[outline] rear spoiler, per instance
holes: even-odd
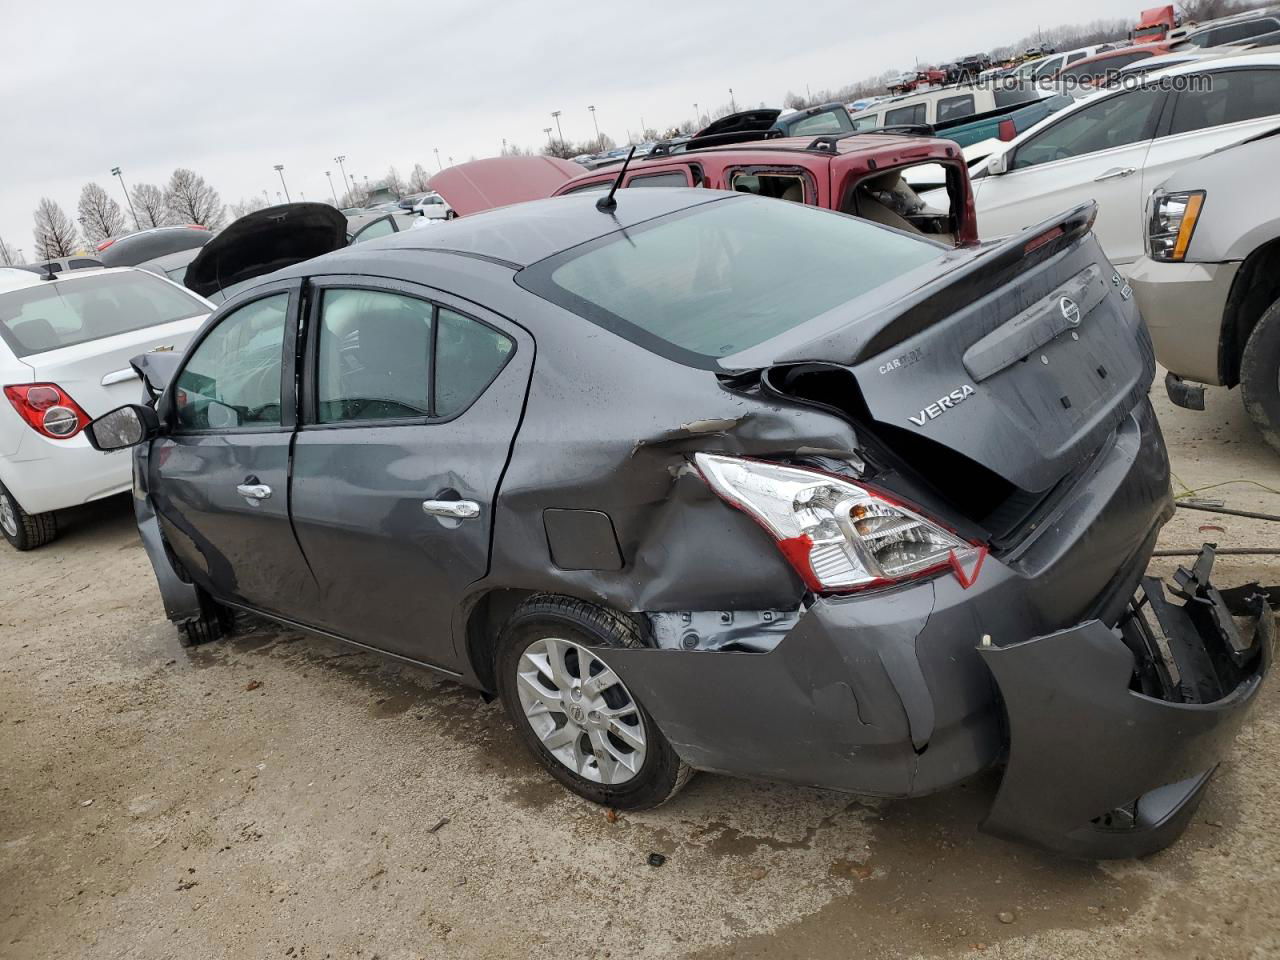
[[[1091,201],[985,247],[983,253],[919,288],[893,305],[896,315],[881,323],[878,330],[860,349],[855,362],[861,362],[887,350],[1010,282],[1014,277],[1073,245],[1090,231],[1097,216],[1097,204]]]

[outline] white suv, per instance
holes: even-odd
[[[91,418],[138,399],[141,387],[129,360],[150,350],[182,350],[213,308],[209,302],[173,282],[137,268],[74,270],[53,276],[15,269],[0,269],[0,460],[0,532],[19,551],[49,543],[58,533],[54,511],[129,490],[132,480],[131,461],[128,455],[103,455],[92,449],[82,431]]]

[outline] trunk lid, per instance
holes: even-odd
[[[58,384],[92,417],[97,417],[121,405],[140,402],[142,395],[142,384],[130,362],[139,355],[155,351],[172,351],[179,356],[208,315],[202,315],[112,336],[83,344],[65,347],[24,357],[23,362],[33,369],[33,382],[49,382]]]
[[[810,362],[840,365],[853,374],[867,415],[884,442],[944,491],[957,453],[1027,493],[1043,493],[1092,457],[1147,393],[1154,375],[1154,351],[1128,287],[1109,264],[1091,233],[1092,203],[962,258],[960,264],[903,297],[896,297],[846,323],[818,317],[813,324],[828,323],[828,333],[782,349],[773,365]],[[725,358],[723,365],[730,368],[738,358]]]

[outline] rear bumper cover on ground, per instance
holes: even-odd
[[[1207,546],[1192,570],[1180,570],[1174,590],[1185,602],[1172,604],[1161,581],[1146,577],[1129,615],[1113,630],[1095,619],[1063,631],[1006,646],[982,646],[978,650],[998,683],[1009,726],[1010,758],[985,830],[1080,858],[1140,857],[1167,846],[1185,829],[1209,781],[1253,703],[1271,663],[1275,638],[1274,615],[1260,593],[1241,610],[1229,611],[1208,578],[1214,560]],[[1144,693],[1134,689],[1135,665],[1146,678]],[[1232,611],[1247,617],[1243,631],[1232,619]]]

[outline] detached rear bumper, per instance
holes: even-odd
[[[980,646],[979,652],[996,680],[1008,715],[1010,746],[1008,764],[996,801],[984,826],[990,832],[1084,859],[1143,856],[1167,846],[1184,831],[1213,773],[1251,707],[1272,661],[1276,627],[1265,596],[1255,595],[1242,610],[1231,611],[1208,580],[1215,555],[1207,546],[1191,570],[1180,569],[1171,592],[1185,602],[1171,603],[1160,581],[1147,577],[1127,614],[1113,630],[1094,619],[1070,629],[1006,646]],[[1233,612],[1247,617],[1243,628],[1231,618]]]

